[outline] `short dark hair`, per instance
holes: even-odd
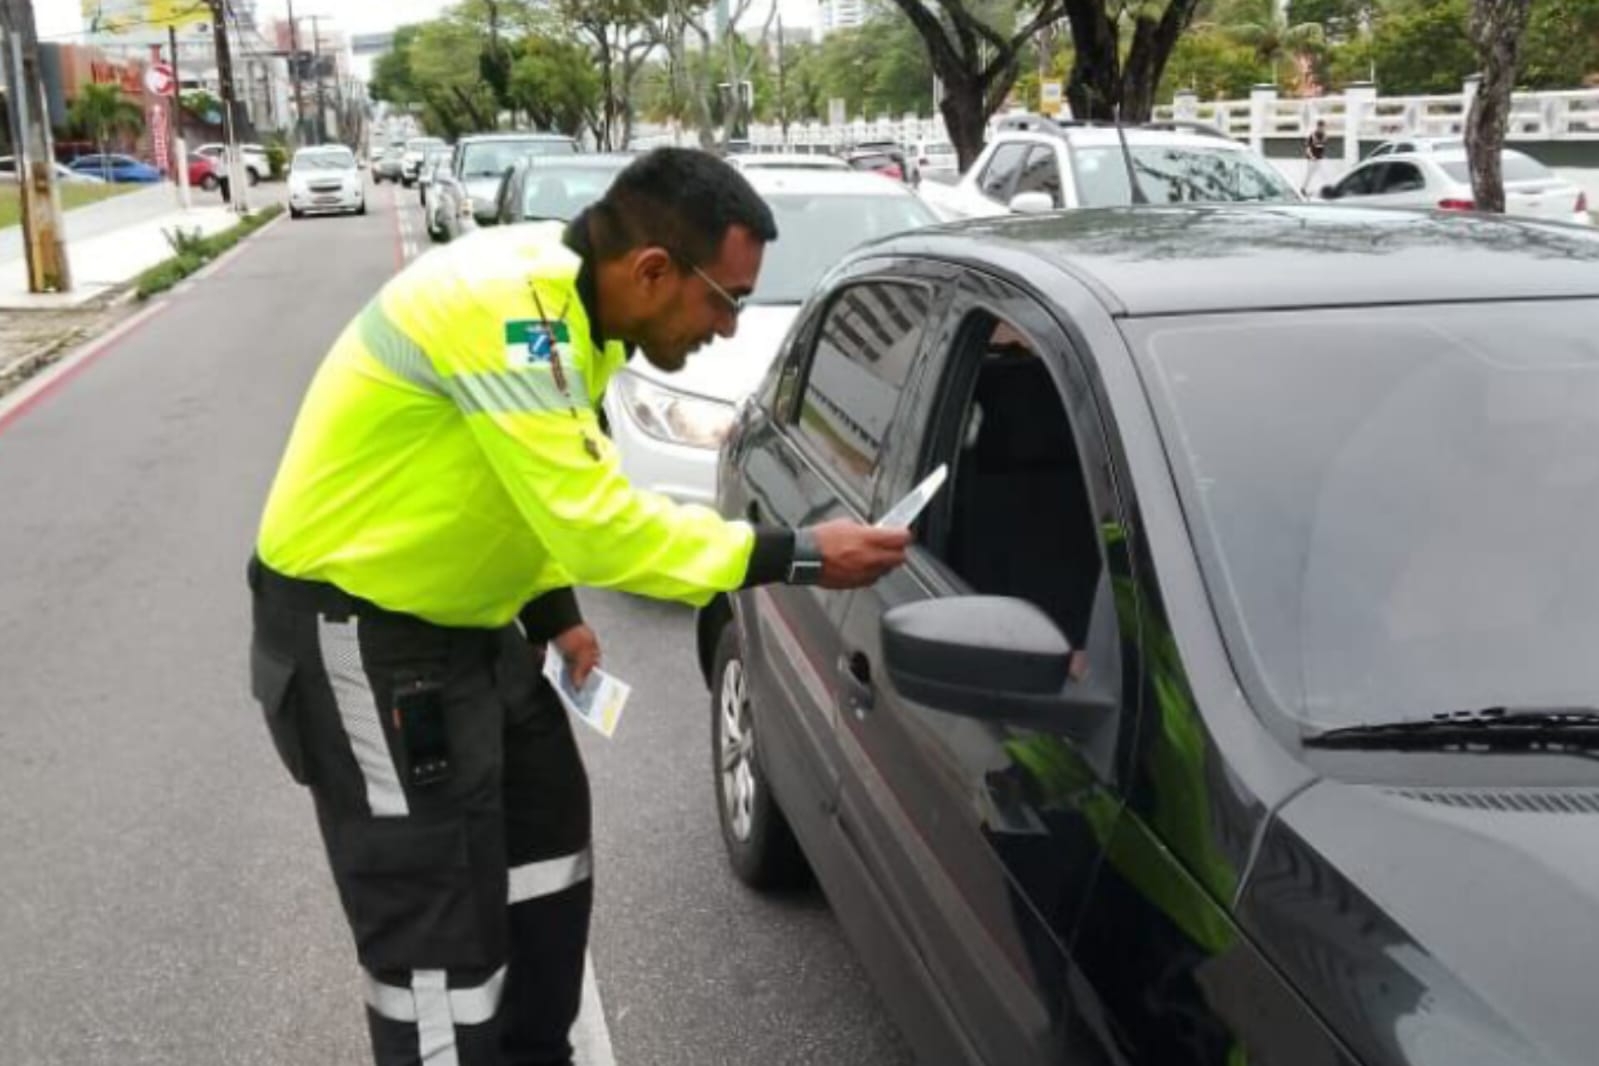
[[[596,257],[602,261],[612,260],[638,247],[661,246],[689,267],[714,261],[730,226],[743,226],[765,244],[777,239],[778,231],[770,209],[739,171],[717,157],[698,149],[654,148],[626,166],[591,212],[590,236]]]

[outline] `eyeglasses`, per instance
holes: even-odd
[[[740,316],[746,305],[746,297],[736,297],[731,294],[696,265],[689,266],[730,308],[735,318]]]

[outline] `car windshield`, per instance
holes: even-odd
[[[1503,181],[1507,183],[1554,180],[1555,176],[1548,168],[1530,157],[1506,153],[1501,158]],[[1439,163],[1441,167],[1452,180],[1462,184],[1471,184],[1469,163],[1464,160]]]
[[[622,169],[621,165],[586,167],[552,167],[542,172],[537,169],[528,177],[524,192],[522,217],[526,220],[570,220],[582,209],[602,196]]]
[[[347,151],[324,151],[300,153],[293,160],[292,169],[303,171],[341,170],[356,168],[356,162],[353,154]]]
[[[524,158],[531,155],[573,154],[576,150],[573,142],[556,139],[487,141],[469,144],[465,147],[462,165],[462,176],[468,178],[498,176]]]
[[[1153,372],[1147,375],[1214,605],[1251,697],[1317,729],[1494,706],[1592,706],[1599,692],[1599,440],[1599,300],[1299,312],[1156,322],[1130,330]]]
[[[1140,187],[1150,204],[1201,202],[1278,201],[1298,199],[1285,179],[1267,164],[1240,150],[1222,148],[1134,145],[1129,147]],[[1072,153],[1079,203],[1085,207],[1124,206],[1133,203],[1126,162],[1119,146],[1076,148]]]
[[[750,302],[761,304],[796,304],[804,301],[823,274],[858,244],[938,222],[935,214],[913,195],[814,195],[787,193],[765,197],[776,221],[780,239],[766,248],[759,280]]]

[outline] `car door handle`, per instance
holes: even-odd
[[[838,662],[842,701],[847,709],[860,720],[873,709],[875,702],[875,688],[872,682],[870,661],[863,652],[857,651],[841,655]]]

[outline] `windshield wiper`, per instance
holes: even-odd
[[[1440,714],[1427,719],[1373,723],[1333,729],[1304,738],[1305,747],[1336,749],[1399,750],[1430,750],[1471,749],[1499,751],[1599,750],[1599,708],[1577,707],[1555,708],[1524,708],[1496,707],[1475,711]]]

